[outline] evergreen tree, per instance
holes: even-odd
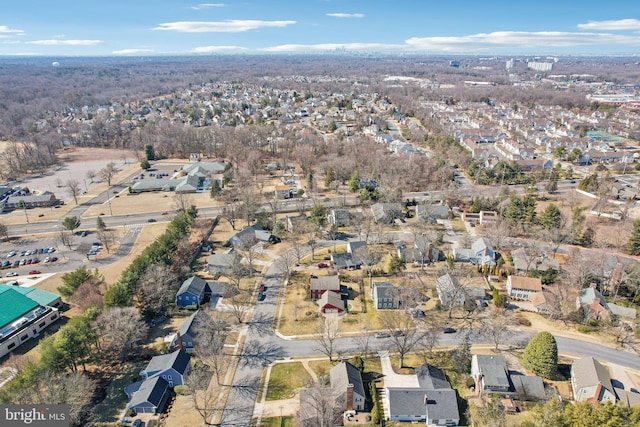
[[[629,253],[633,255],[640,255],[640,220],[636,220],[633,225],[633,229],[630,236],[627,247]]]
[[[213,199],[215,199],[219,194],[221,189],[218,180],[213,180],[211,187],[210,193],[210,197]]]
[[[471,351],[471,345],[468,334],[465,335],[456,348],[452,351],[451,356],[451,362],[453,366],[455,371],[459,373],[469,373],[471,368],[471,362],[472,358]]]
[[[348,185],[349,191],[353,193],[354,192],[358,191],[359,187],[359,174],[357,168],[353,173],[349,181],[348,180]]]
[[[146,159],[143,159],[140,164],[141,169],[145,170],[145,171],[149,169],[151,166],[150,162]]]
[[[544,331],[539,333],[530,341],[525,350],[522,359],[523,366],[531,371],[535,374],[548,379],[552,379],[555,375],[557,371],[558,361],[558,353],[557,344],[554,336],[548,332]]]
[[[550,203],[547,207],[540,215],[538,219],[538,223],[546,230],[559,229],[562,223],[562,214],[560,210],[555,203]]]

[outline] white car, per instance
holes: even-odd
[[[8,258],[12,257],[16,255],[16,252],[14,251],[12,251],[7,254],[7,258]]]
[[[6,277],[15,277],[20,275],[17,272],[13,271],[8,273],[7,272]]]

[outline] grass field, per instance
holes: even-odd
[[[300,388],[304,387],[312,381],[311,377],[300,362],[289,362],[285,363],[277,363],[272,367],[266,399],[268,401],[290,398],[293,393]]]

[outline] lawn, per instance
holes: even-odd
[[[272,367],[266,399],[267,401],[291,398],[297,390],[306,386],[312,382],[312,378],[304,368],[301,362],[288,362],[284,363],[277,363]]]
[[[124,388],[132,382],[138,375],[140,371],[144,366],[144,362],[138,363],[124,363],[119,365],[118,372],[106,388],[106,395],[103,401],[93,407],[92,411],[98,418],[98,422],[116,422],[124,409],[128,401]]]
[[[263,427],[294,427],[294,417],[284,417],[276,417],[262,418],[260,425]],[[252,425],[256,425],[253,422]]]

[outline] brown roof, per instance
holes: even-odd
[[[511,282],[511,289],[519,289],[533,291],[542,291],[542,284],[540,278],[532,278],[521,276],[510,276],[509,279]]]

